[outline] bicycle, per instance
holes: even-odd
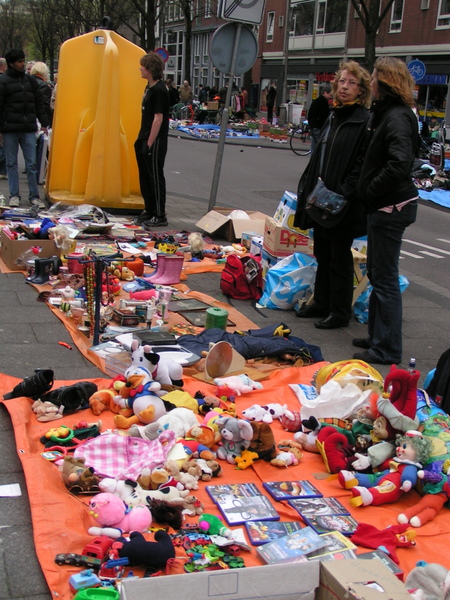
[[[298,156],[308,156],[311,152],[311,138],[307,122],[303,122],[303,124],[299,125],[290,133],[290,139],[289,141],[291,150]]]

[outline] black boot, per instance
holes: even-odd
[[[52,402],[55,406],[64,406],[64,414],[75,412],[88,407],[88,400],[98,389],[97,385],[91,382],[82,381],[70,386],[64,386],[51,391],[47,394],[40,396],[40,400],[44,402],[48,401]]]
[[[35,264],[35,274],[33,278],[27,279],[27,282],[34,284],[44,284],[48,282],[51,273],[53,269],[53,259],[49,258],[46,259],[42,258],[43,259],[36,259]]]
[[[54,374],[53,370],[47,369],[35,369],[35,375],[26,378],[20,383],[16,385],[12,391],[3,396],[4,400],[24,396],[34,399],[47,392],[52,388],[54,379]]]

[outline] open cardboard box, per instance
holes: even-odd
[[[258,211],[245,211],[250,219],[242,218],[230,218],[230,213],[235,209],[220,207],[216,207],[210,211],[197,222],[196,226],[210,234],[215,234],[231,242],[240,241],[244,232],[251,231],[257,234],[264,235],[265,220],[267,215]]]
[[[402,582],[378,559],[367,560],[351,559],[326,562],[321,563],[320,578],[320,584],[315,600],[389,600],[395,598],[395,600],[410,600],[411,596]]]
[[[30,240],[26,239],[22,240],[12,240],[1,230],[1,257],[6,266],[12,271],[24,270],[16,265],[17,258],[26,251],[34,246],[42,247],[38,257],[36,258],[48,258],[55,255],[59,257],[60,251],[56,246],[53,240],[46,240],[36,239]]]
[[[178,600],[182,598],[195,598],[203,600],[211,599],[218,600],[294,600],[315,600],[315,590],[319,584],[319,574],[320,564],[317,560],[312,562],[270,565],[240,569],[235,569],[164,576],[142,579],[123,580],[121,588],[121,600],[142,600],[142,598],[157,598],[167,600]],[[366,563],[370,561],[360,561]]]

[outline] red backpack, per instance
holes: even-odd
[[[257,259],[252,255],[248,254],[242,257],[232,254],[227,258],[220,282],[221,291],[226,295],[236,299],[240,299],[244,300],[253,299],[257,300],[261,297],[263,284],[261,266]]]

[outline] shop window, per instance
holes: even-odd
[[[275,16],[275,12],[269,12],[267,15],[267,23],[266,38],[266,42],[273,42],[274,26]]]
[[[404,6],[404,0],[394,0],[391,11],[390,33],[397,32],[401,32]]]
[[[440,0],[438,16],[437,21],[437,28],[446,28],[450,27],[450,0]]]

